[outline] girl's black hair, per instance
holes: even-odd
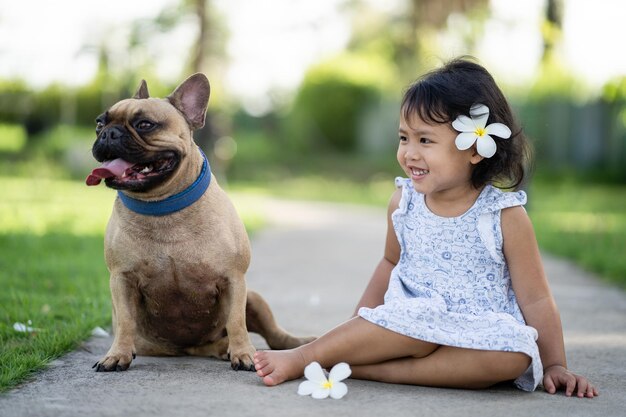
[[[417,113],[422,120],[428,123],[451,123],[461,114],[469,116],[470,107],[475,104],[485,104],[490,112],[487,124],[496,122],[503,123],[511,129],[513,135],[508,139],[494,138],[497,145],[497,152],[490,158],[485,158],[475,166],[471,178],[474,187],[479,188],[490,182],[501,188],[520,189],[527,175],[531,157],[531,147],[516,120],[508,102],[492,77],[487,70],[467,57],[462,57],[453,60],[421,77],[407,89],[402,102],[402,114],[405,120],[410,120],[412,115]]]

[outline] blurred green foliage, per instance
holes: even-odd
[[[346,53],[316,65],[308,71],[296,95],[291,112],[285,119],[284,133],[291,143],[303,150],[311,150],[318,149],[343,152],[356,152],[359,144],[358,131],[362,116],[368,105],[378,102],[389,90],[393,76],[393,71],[388,62],[371,55]]]
[[[0,80],[0,122],[20,124],[24,126],[30,138],[62,123],[83,126],[94,126],[94,119],[111,105],[120,100],[131,96],[139,84],[140,79],[128,78],[121,80],[111,80],[98,76],[90,83],[79,87],[70,87],[59,84],[53,84],[41,90],[37,90],[29,87],[21,80]],[[175,86],[160,84],[156,79],[148,84],[151,95],[161,97],[170,92]]]
[[[25,146],[27,139],[27,135],[24,127],[20,124],[8,124],[0,123],[0,154],[5,153],[16,153],[21,151]]]
[[[605,84],[602,92],[602,96],[604,100],[611,103],[616,102],[626,103],[626,76],[622,76],[614,79]]]
[[[258,163],[277,165],[275,171],[293,172],[307,167],[307,159],[326,160],[336,153],[360,160],[384,158],[394,149],[398,102],[402,92],[392,66],[387,60],[365,53],[345,53],[314,66],[308,72],[289,109],[278,110],[258,118],[237,110],[234,120],[231,109],[218,109],[212,101],[209,118],[228,128],[208,132],[202,143],[209,148],[220,137],[226,135],[247,140],[238,147],[239,155],[223,164],[223,173],[239,178],[248,155]],[[526,133],[534,144],[537,167],[540,175],[565,177],[572,176],[585,180],[626,183],[626,76],[608,82],[601,91],[593,95],[562,67],[547,67],[525,94],[512,94],[514,105]],[[74,88],[52,85],[42,90],[35,90],[18,81],[1,81],[0,86],[0,155],[3,172],[21,170],[14,164],[37,160],[37,165],[45,165],[47,161],[54,161],[71,177],[82,177],[93,163],[89,149],[94,139],[93,125],[95,117],[115,101],[132,95],[139,81],[132,79],[112,81],[98,75],[90,85]],[[176,86],[149,80],[149,88],[152,96],[165,96]]]
[[[563,178],[575,178],[589,182],[596,181],[610,183],[626,183],[626,76],[609,81],[600,91],[594,91],[555,60],[549,59],[542,65],[541,70],[534,83],[525,92],[513,94],[512,101],[526,134],[532,142],[535,149],[535,159],[538,172],[544,176],[557,176]]]
[[[566,257],[589,270],[599,274],[626,289],[626,258],[623,254],[626,243],[626,185],[580,183],[571,179],[556,180],[558,179],[535,179],[530,188],[530,213],[539,243],[542,249],[554,254]]]

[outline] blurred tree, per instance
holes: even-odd
[[[349,48],[357,51],[377,49],[377,53],[382,53],[390,58],[398,68],[401,78],[413,77],[428,65],[421,64],[426,55],[436,55],[441,52],[437,36],[443,32],[454,33],[461,37],[464,50],[469,52],[473,50],[489,11],[489,0],[449,0],[444,2],[437,0],[405,0],[405,8],[399,7],[388,13],[374,12],[365,0],[347,0],[344,7],[353,14],[353,34]],[[452,16],[461,17],[451,23]]]
[[[548,0],[546,4],[545,15],[545,20],[542,27],[543,50],[542,59],[542,63],[550,60],[558,43],[562,37],[563,0]]]
[[[201,72],[211,74],[210,78],[217,77],[225,71],[225,60],[226,28],[212,6],[210,0],[181,0],[167,6],[154,18],[138,19],[132,22],[122,43],[117,39],[113,42],[107,38],[102,39],[98,45],[86,45],[84,51],[97,51],[99,61],[98,72],[91,86],[97,85],[102,93],[102,108],[106,108],[120,98],[135,90],[139,79],[150,79],[149,86],[151,95],[162,96],[169,93],[173,87],[192,73]],[[180,63],[181,74],[172,86],[162,82],[155,74],[155,66],[160,54],[164,53],[163,49],[155,46],[161,40],[163,35],[173,32],[184,25],[195,26],[195,38],[190,45],[186,60]],[[205,126],[202,130],[196,133],[196,139],[205,150],[210,151],[212,141],[216,138],[222,136],[228,128],[228,123],[224,122],[225,118],[216,116],[216,108],[211,105]]]
[[[414,58],[419,56],[420,43],[419,42],[422,30],[440,30],[446,27],[450,16],[456,14],[466,15],[468,19],[475,19],[488,9],[489,0],[449,0],[444,2],[436,0],[409,0],[410,10],[409,17],[411,20],[413,31],[412,39],[414,43]],[[475,38],[470,41],[474,42]]]
[[[189,61],[185,67],[187,73],[193,73],[202,72],[207,74],[210,79],[217,78],[222,79],[225,72],[226,55],[225,48],[227,37],[227,31],[216,11],[212,6],[210,0],[182,0],[182,9],[194,17],[197,25],[197,32],[195,40],[190,50]],[[204,127],[195,133],[195,138],[199,145],[207,152],[212,152],[215,141],[219,138],[227,135],[231,129],[228,118],[223,116],[214,106],[210,106],[207,115]],[[211,85],[213,97],[215,92],[215,85]]]

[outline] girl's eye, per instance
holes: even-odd
[[[420,138],[420,143],[424,144],[428,144],[433,142],[430,139],[426,138]]]
[[[405,136],[400,136],[399,138],[400,142],[405,142],[407,141],[407,137]]]

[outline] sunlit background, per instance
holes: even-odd
[[[542,156],[538,162],[561,169],[603,168],[609,176],[623,177],[619,166],[624,156],[623,135],[625,115],[621,105],[610,105],[623,99],[626,54],[620,53],[620,43],[625,37],[626,4],[618,0],[484,0],[439,2],[434,0],[260,0],[109,0],[105,6],[86,1],[61,0],[53,2],[0,0],[0,133],[0,149],[17,151],[36,138],[69,162],[69,175],[76,175],[88,165],[78,151],[86,142],[72,143],[87,134],[79,128],[90,126],[97,111],[131,92],[144,77],[154,93],[161,96],[192,72],[205,71],[213,85],[208,127],[197,137],[203,147],[212,149],[218,144],[218,154],[229,161],[224,173],[238,179],[236,153],[251,135],[257,138],[247,149],[285,147],[297,153],[313,149],[365,155],[385,151],[395,130],[397,103],[403,88],[421,73],[455,56],[468,54],[477,57],[494,75],[512,101]],[[551,114],[554,124],[536,117]],[[263,147],[259,134],[271,137]]]
[[[179,80],[198,31],[198,24],[191,12],[175,18],[175,27],[165,33],[156,30],[139,45],[138,57],[128,57],[131,31],[143,21],[155,21],[165,11],[177,9],[181,2],[174,0],[109,0],[104,8],[87,1],[65,0],[46,2],[35,0],[12,1],[2,0],[0,4],[0,76],[7,78],[22,78],[38,88],[55,81],[77,86],[91,81],[98,69],[99,49],[104,47],[121,62],[110,63],[118,70],[139,63],[151,62],[157,76],[169,81]],[[348,46],[353,29],[360,17],[369,18],[357,7],[367,7],[373,13],[401,15],[408,12],[409,2],[405,0],[322,0],[313,2],[304,0],[214,0],[208,3],[215,11],[214,18],[222,29],[219,41],[225,49],[224,64],[227,69],[224,78],[215,81],[225,84],[230,93],[243,98],[258,99],[273,88],[292,90],[300,83],[306,69],[317,61],[341,52]],[[565,0],[562,4],[560,54],[564,65],[591,85],[598,87],[611,78],[626,73],[626,54],[618,53],[618,42],[626,37],[623,21],[626,17],[626,5],[619,0]],[[509,82],[528,82],[537,72],[542,53],[542,30],[546,13],[546,0],[491,0],[472,51],[500,77]],[[460,39],[472,24],[465,16],[453,13],[449,16],[439,42],[447,48],[443,51],[432,50],[433,56],[442,57],[468,52]]]

